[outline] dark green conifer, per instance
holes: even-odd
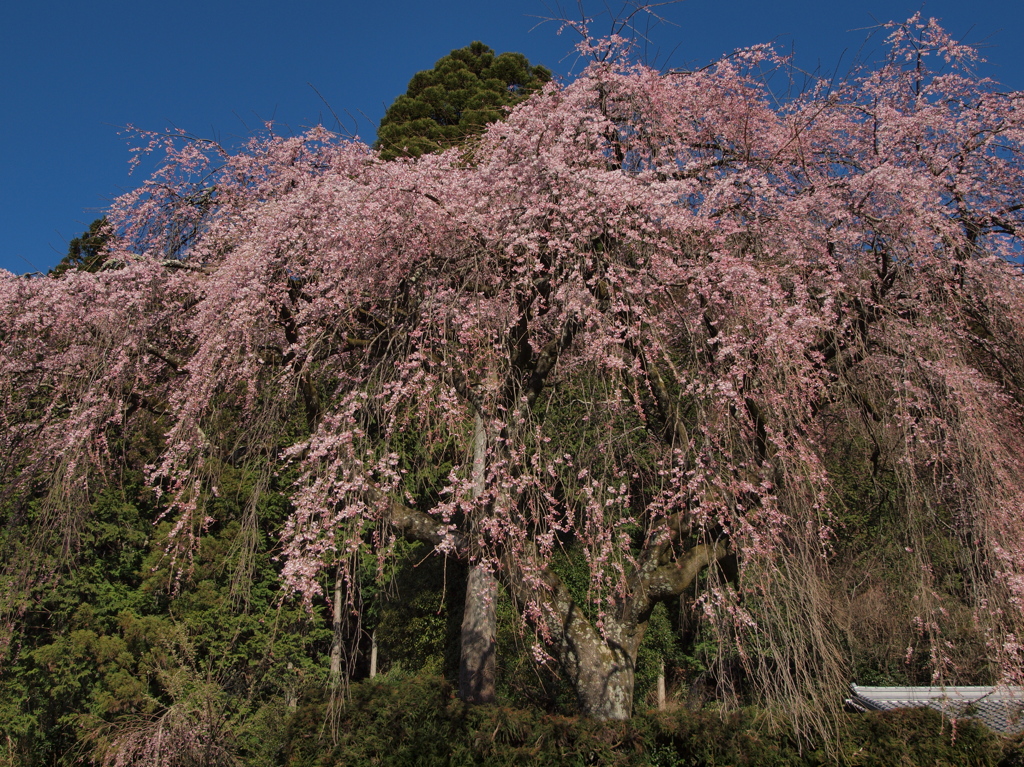
[[[102,267],[106,257],[104,248],[110,236],[110,227],[105,216],[93,221],[86,232],[70,241],[67,255],[49,272],[53,276],[58,276],[71,269],[92,272],[96,272]]]
[[[499,120],[505,115],[505,108],[521,102],[551,79],[551,72],[543,66],[531,66],[524,54],[507,52],[496,56],[491,48],[477,41],[438,60],[432,69],[419,72],[410,80],[407,91],[391,105],[380,123],[376,145],[384,159],[411,157],[442,150],[462,142],[468,137],[482,132],[486,124]]]

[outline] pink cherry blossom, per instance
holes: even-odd
[[[49,525],[70,543],[89,483],[122,460],[109,445],[158,413],[166,433],[149,475],[175,525],[175,555],[186,567],[222,460],[299,470],[291,515],[281,532],[283,583],[308,602],[318,597],[327,568],[347,567],[358,549],[386,556],[397,534],[429,540],[441,556],[462,556],[496,574],[544,643],[533,654],[559,658],[586,712],[598,716],[628,716],[635,656],[652,605],[698,585],[697,604],[721,639],[736,649],[766,699],[804,700],[848,682],[828,587],[843,511],[830,474],[837,439],[864,446],[863,464],[882,467],[898,490],[900,548],[921,573],[920,628],[938,681],[956,679],[923,534],[941,517],[964,552],[965,597],[1004,680],[1024,679],[1019,646],[1024,595],[1024,284],[1020,268],[1024,140],[1024,97],[970,74],[976,54],[918,16],[891,28],[889,59],[834,86],[823,81],[781,107],[758,75],[763,64],[785,64],[768,46],[747,50],[695,73],[664,74],[629,61],[619,40],[591,43],[595,61],[574,83],[548,86],[468,146],[408,161],[383,162],[367,147],[318,129],[290,139],[267,132],[236,152],[179,134],[142,135],[166,159],[154,176],[117,202],[110,216],[118,232],[105,272],[33,280],[0,274],[0,409],[3,485],[11,499],[42,492]],[[585,619],[551,564],[570,543],[583,554],[595,623]],[[453,467],[440,488],[413,488],[408,477],[442,459]],[[474,416],[485,429],[487,457],[482,489],[474,490]],[[792,673],[765,658],[799,658]],[[217,431],[226,413],[232,421],[230,440]],[[715,563],[737,560],[735,578]]]

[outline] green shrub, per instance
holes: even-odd
[[[374,680],[353,684],[350,700],[338,709],[333,728],[325,727],[329,705],[321,694],[307,698],[291,721],[286,739],[287,767],[467,767],[471,765],[550,767],[597,765],[619,767],[810,767],[840,764],[856,767],[908,767],[927,764],[942,767],[1011,767],[1020,763],[1013,747],[982,726],[968,720],[953,724],[931,710],[921,709],[847,716],[843,739],[826,749],[798,741],[790,727],[754,709],[742,709],[729,712],[675,710],[645,713],[627,722],[601,722],[546,713],[538,709],[495,706],[467,707],[456,699],[452,686],[441,678],[389,673]]]

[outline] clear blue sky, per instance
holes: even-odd
[[[457,0],[352,2],[348,0],[172,0],[7,0],[0,16],[3,32],[0,48],[0,226],[0,267],[19,273],[50,268],[66,253],[67,242],[87,228],[117,194],[140,181],[128,175],[127,143],[118,130],[129,123],[148,130],[175,127],[231,145],[270,119],[285,133],[319,123],[336,127],[330,108],[344,119],[344,129],[370,141],[386,106],[404,90],[410,77],[450,51],[479,39],[498,51],[520,51],[564,77],[574,69],[573,37],[538,18],[560,15],[555,0]],[[795,53],[799,67],[845,70],[865,41],[867,27],[892,19],[903,20],[916,11],[940,18],[954,36],[979,45],[989,62],[981,71],[1013,90],[1024,90],[1024,0],[727,0],[688,0],[658,9],[671,22],[654,29],[648,59],[670,67],[702,65],[737,47],[772,41]],[[605,12],[605,3],[587,0],[585,10],[596,17]],[[564,12],[578,15],[576,2],[562,2]],[[599,32],[608,29],[607,15],[593,27]]]

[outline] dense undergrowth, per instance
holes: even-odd
[[[276,530],[288,503],[273,483],[254,517],[246,505],[254,474],[225,464],[218,473],[219,491],[190,569],[176,580],[165,552],[169,523],[153,524],[159,504],[128,472],[119,485],[95,490],[87,523],[79,531],[81,552],[33,590],[22,620],[12,628],[0,676],[0,765],[245,765],[249,767],[326,767],[330,765],[808,765],[841,763],[855,765],[1011,765],[1024,761],[1000,738],[969,722],[949,723],[926,711],[845,717],[824,749],[797,736],[790,722],[751,705],[741,669],[721,657],[686,601],[654,610],[638,659],[634,718],[626,723],[599,723],[575,716],[574,692],[553,664],[536,665],[530,651],[535,637],[524,627],[507,595],[499,597],[499,707],[466,707],[453,693],[466,566],[431,555],[422,544],[406,544],[390,569],[381,573],[369,562],[363,573],[362,621],[348,639],[352,680],[346,693],[329,694],[329,658],[332,639],[327,604],[308,614],[282,597],[277,579]],[[887,539],[895,546],[883,490],[867,490],[850,461],[851,479],[835,488],[848,496],[844,548],[850,577],[834,583],[838,613],[849,627],[845,645],[855,681],[864,684],[927,684],[921,649],[907,658],[902,648],[915,637],[909,617],[900,618],[900,571],[887,556]],[[6,545],[29,545],[34,503],[27,504],[21,524],[6,527]],[[570,587],[586,590],[584,571],[569,552],[556,566]],[[179,746],[178,757],[168,759],[145,750],[158,735]],[[669,709],[657,712],[654,693],[659,670],[665,671]],[[368,680],[370,637],[376,635],[381,675]],[[954,577],[956,550],[936,573],[947,580]],[[723,688],[737,691],[739,707],[723,706]]]
[[[763,712],[748,708],[730,711],[648,710],[625,722],[600,722],[530,709],[494,706],[470,707],[460,702],[444,679],[400,674],[353,685],[351,701],[335,712],[332,732],[323,728],[330,704],[315,697],[302,703],[289,724],[282,764],[292,767],[358,767],[373,765],[416,767],[486,765],[493,767],[517,765],[572,767],[595,764],[619,767],[693,767],[733,765],[747,767],[795,767],[841,763],[861,767],[1003,765],[1007,767],[1021,763],[1015,744],[1007,743],[982,726],[966,720],[951,724],[929,709],[846,716],[842,739],[827,750],[802,745],[785,722],[774,721]]]

